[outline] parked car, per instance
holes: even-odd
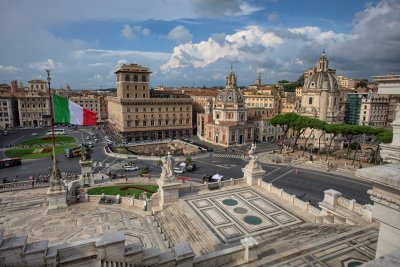
[[[175,167],[174,169],[174,173],[179,174],[183,174],[185,171],[184,167]]]
[[[37,136],[39,134],[35,132],[31,134],[33,135],[31,136]]]
[[[186,166],[186,171],[191,172],[196,170],[196,164],[195,163],[191,163]]]
[[[124,165],[123,168],[124,170],[129,171],[135,171],[139,169],[137,166],[128,165]]]

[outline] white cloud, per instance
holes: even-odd
[[[44,71],[44,70],[48,69],[53,71],[57,71],[62,69],[63,65],[62,63],[58,63],[56,62],[52,59],[49,59],[46,61],[37,62],[33,63],[29,63],[28,66],[33,69],[38,70]]]
[[[169,33],[168,32],[167,38],[176,42],[177,43],[187,43],[191,41],[193,37],[193,36],[188,29],[181,25],[174,27]]]
[[[16,73],[21,71],[23,70],[19,68],[11,65],[8,66],[0,65],[0,73],[7,73],[11,74]]]
[[[239,16],[246,16],[263,9],[264,8],[252,5],[247,1],[241,0],[217,0],[219,1],[211,0],[193,0],[194,10],[203,16],[214,18],[224,17]]]
[[[125,24],[123,27],[123,29],[121,31],[122,35],[126,38],[132,38],[134,34],[131,27],[129,25]]]
[[[215,62],[220,59],[227,58],[235,59],[241,61],[246,61],[251,58],[262,56],[267,50],[278,46],[283,43],[283,40],[272,32],[268,32],[258,26],[249,26],[231,35],[226,35],[223,43],[220,38],[217,43],[214,37],[202,42],[194,44],[190,43],[182,44],[174,48],[174,51],[169,61],[160,68],[164,71],[167,71],[172,69],[192,66],[196,68],[203,68]]]
[[[146,36],[150,35],[150,31],[148,28],[144,28],[141,26],[137,26],[131,27],[130,25],[126,24],[123,27],[123,29],[121,31],[122,36],[128,39],[135,37],[139,34]]]
[[[279,18],[279,14],[276,12],[272,12],[267,15],[267,19],[269,22],[273,22],[278,20]]]
[[[322,31],[319,27],[313,26],[304,26],[306,27],[294,28],[289,28],[288,31],[296,35],[298,35],[298,37],[303,37],[307,40],[314,41],[318,43],[319,44],[326,44],[332,42],[344,42],[344,41],[356,38],[357,36],[349,34],[340,33],[336,33],[332,31]]]

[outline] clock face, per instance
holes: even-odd
[[[218,98],[219,101],[222,101],[222,95],[219,95]]]
[[[243,100],[243,96],[242,95],[238,95],[238,100],[241,101]]]

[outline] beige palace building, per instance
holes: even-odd
[[[168,138],[175,138],[190,137],[192,134],[192,100],[189,96],[182,94],[170,94],[154,92],[150,92],[150,69],[137,64],[124,64],[116,70],[117,97],[107,97],[108,103],[108,126],[110,131],[116,133],[116,137],[127,142],[133,141],[150,140]]]
[[[28,91],[24,96],[18,97],[18,108],[19,114],[20,126],[27,127],[37,127],[50,126],[51,117],[50,114],[50,99],[46,90],[46,85],[45,81],[41,80],[30,80],[29,83],[29,87]]]

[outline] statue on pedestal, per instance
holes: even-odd
[[[252,170],[252,169],[256,169],[260,168],[260,165],[258,163],[258,156],[255,155],[256,149],[256,145],[257,144],[253,143],[248,153],[250,159],[249,163],[245,166],[245,169]]]
[[[167,155],[167,156],[162,157],[161,161],[162,163],[161,167],[162,171],[160,175],[160,181],[166,182],[164,181],[172,182],[176,180],[176,177],[175,177],[173,172],[174,160],[169,151]]]
[[[83,161],[87,161],[91,159],[91,149],[89,145],[85,143],[81,145],[81,160]]]

